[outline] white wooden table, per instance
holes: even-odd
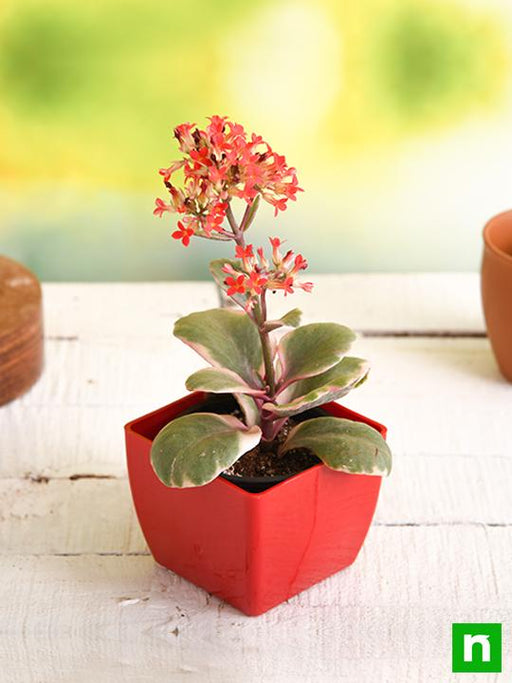
[[[474,680],[512,680],[512,387],[500,378],[485,337],[476,274],[318,276],[315,294],[275,300],[276,312],[299,304],[307,321],[336,320],[363,332],[354,352],[373,361],[372,378],[346,401],[348,405],[387,424],[395,459],[393,475],[384,483],[376,519],[355,565],[258,618],[247,617],[155,564],[148,553],[133,512],[126,476],[123,437],[123,423],[184,394],[184,378],[203,362],[171,335],[173,320],[187,312],[216,306],[216,293],[209,283],[134,284],[48,284],[44,287],[46,322],[46,370],[40,383],[21,399],[0,410],[0,681],[46,682],[193,681],[220,683],[260,681],[348,681],[359,683],[472,680],[472,675],[451,675],[451,622],[503,622],[504,675],[475,675]]]

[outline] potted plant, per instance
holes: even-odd
[[[334,402],[362,383],[368,375],[368,362],[347,354],[356,336],[349,328],[330,322],[300,325],[300,311],[295,309],[278,319],[269,319],[267,304],[271,293],[292,294],[297,287],[309,292],[313,285],[299,279],[308,262],[299,254],[283,250],[280,238],[270,238],[270,254],[246,241],[260,201],[270,202],[277,214],[300,192],[295,170],[258,135],[249,136],[240,125],[215,115],[203,131],[187,122],[173,131],[183,156],[160,172],[171,199],[157,199],[154,214],[177,213],[180,218],[172,235],[187,247],[195,237],[234,243],[232,257],[214,260],[209,267],[214,279],[237,306],[192,313],[176,321],[173,333],[202,356],[209,366],[192,374],[185,382],[189,395],[126,425],[128,468],[134,503],[145,538],[156,561],[252,616],[263,612],[355,561],[374,514],[382,476],[389,474],[391,458],[383,426]],[[245,207],[241,221],[236,220],[232,205],[237,198]],[[183,176],[179,186],[174,180],[177,174]]]

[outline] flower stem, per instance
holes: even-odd
[[[239,246],[245,247],[245,239],[243,233],[240,229],[237,223],[235,218],[230,204],[229,203],[226,212],[226,216],[228,220],[230,226],[233,233],[234,239]]]
[[[254,316],[251,316],[257,327],[260,338],[263,359],[265,371],[264,381],[268,388],[268,396],[269,400],[273,401],[275,396],[276,388],[275,370],[273,362],[271,341],[269,332],[266,328],[267,316],[266,291],[264,290],[260,296],[259,304],[254,308]],[[233,233],[233,238],[238,245],[245,248],[246,244],[242,227],[249,217],[253,218],[257,207],[247,207],[241,226],[239,228],[230,205],[225,213]],[[272,418],[267,418],[262,414],[262,431],[264,440],[272,440],[275,436],[274,424]],[[252,214],[249,213],[250,208],[254,208]]]
[[[265,370],[265,382],[268,387],[268,394],[270,399],[273,400],[275,393],[275,374],[272,356],[272,350],[269,332],[265,328],[265,324],[267,320],[266,293],[264,290],[260,297],[260,303],[256,317],[262,348],[263,359]]]

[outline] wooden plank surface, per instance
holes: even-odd
[[[512,450],[508,436],[512,413],[512,387],[499,376],[483,328],[476,274],[319,276],[316,296],[275,300],[275,314],[300,304],[306,321],[331,319],[351,325],[362,333],[355,349],[373,362],[371,379],[347,399],[346,404],[387,424],[395,457],[393,475],[384,483],[374,526],[356,564],[259,618],[247,618],[158,566],[148,554],[132,508],[126,476],[122,427],[124,422],[182,395],[185,376],[203,363],[170,335],[174,319],[190,311],[217,305],[215,289],[206,283],[45,285],[46,366],[42,381],[20,400],[0,411],[0,681],[101,681],[321,681],[403,682],[456,680],[450,673],[450,630],[452,621],[501,621],[510,633],[512,602],[512,508],[509,491],[512,472]],[[504,638],[506,672],[512,677],[510,638]],[[480,674],[475,680],[503,680]]]
[[[5,681],[156,681],[181,680],[225,682],[260,681],[354,681],[365,683],[384,681],[456,681],[450,674],[450,634],[452,621],[508,621],[510,600],[508,564],[512,550],[512,529],[443,527],[373,528],[356,564],[257,619],[245,616],[154,563],[150,556],[15,556],[0,558],[3,581],[0,585],[0,653]],[[504,658],[510,658],[511,646],[505,642]]]
[[[479,279],[475,273],[427,273],[423,274],[384,274],[311,275],[315,287],[312,294],[300,292],[286,298],[279,294],[270,299],[270,310],[277,314],[296,306],[301,308],[308,320],[340,320],[357,330],[389,332],[418,332],[483,333],[484,327],[480,304]],[[210,282],[172,283],[79,283],[70,285],[48,282],[44,287],[46,311],[47,335],[58,337],[125,337],[169,336],[170,322],[188,312],[218,306],[218,299],[215,288]]]
[[[0,477],[24,476],[28,473],[50,476],[67,476],[78,473],[125,475],[124,447],[122,425],[133,418],[172,401],[185,393],[184,382],[187,375],[205,364],[190,349],[172,337],[154,338],[149,334],[141,339],[48,340],[46,347],[46,370],[43,378],[26,396],[0,410],[0,433],[9,434],[9,442],[0,447]],[[373,368],[368,382],[345,399],[347,405],[386,424],[399,467],[400,458],[421,454],[441,457],[452,455],[471,457],[508,457],[512,452],[504,436],[512,413],[512,388],[498,373],[487,338],[360,338],[354,348],[356,353],[370,360]]]

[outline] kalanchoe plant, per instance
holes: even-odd
[[[279,319],[268,319],[267,296],[281,289],[285,296],[300,288],[310,293],[313,283],[301,281],[300,273],[308,267],[304,257],[289,250],[283,253],[280,238],[270,238],[270,254],[246,242],[246,235],[262,200],[274,206],[276,216],[300,190],[295,170],[259,136],[247,134],[242,126],[215,115],[203,131],[188,122],[177,127],[173,133],[184,156],[160,172],[171,199],[156,199],[155,215],[161,216],[166,212],[181,215],[172,236],[188,247],[193,237],[234,242],[233,258],[216,259],[209,266],[215,281],[238,306],[239,310],[221,308],[193,313],[177,320],[173,333],[205,359],[209,366],[192,374],[186,382],[187,389],[234,395],[245,418],[201,412],[181,416],[164,427],[154,440],[151,453],[153,467],[164,484],[175,487],[201,486],[211,481],[262,441],[273,441],[291,417],[342,397],[365,380],[370,369],[366,360],[347,355],[356,336],[349,328],[333,323],[314,323],[300,326],[301,312],[295,308]],[[349,473],[388,475],[392,458],[388,446],[379,433],[366,424],[330,416],[310,418],[293,426],[279,448],[282,458],[292,449],[307,448],[330,468]],[[231,205],[234,197],[246,204],[241,220],[236,219]],[[176,174],[181,174],[181,183],[173,181]]]

